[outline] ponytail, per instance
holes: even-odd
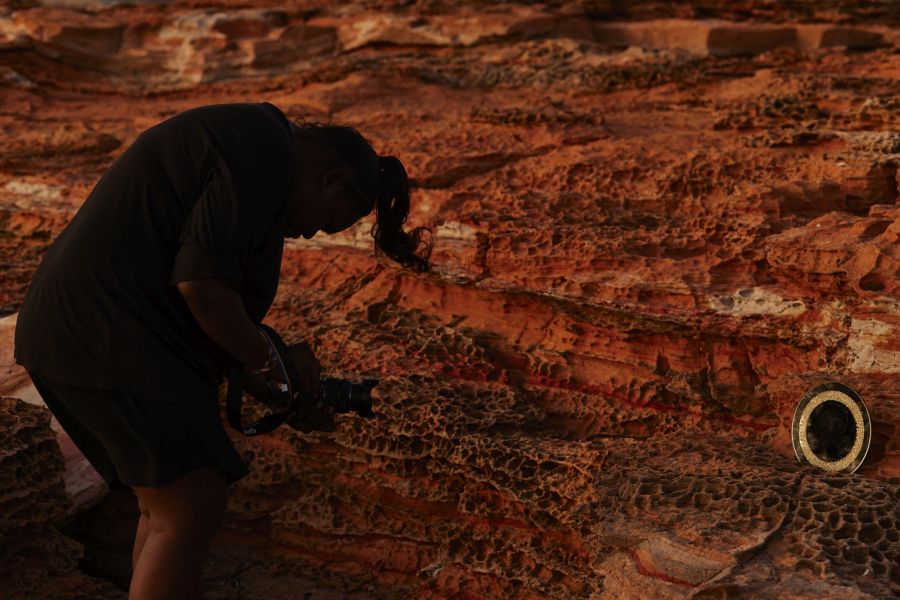
[[[402,228],[408,216],[410,205],[410,194],[407,174],[401,161],[394,156],[379,156],[377,193],[375,202],[376,222],[372,229],[372,235],[375,241],[376,251],[384,254],[406,267],[412,267],[419,271],[429,271],[429,260],[434,241],[431,229],[424,227],[419,227],[408,232]]]
[[[376,210],[376,222],[370,231],[375,241],[376,254],[381,252],[405,267],[423,271],[430,270],[429,259],[434,242],[433,233],[430,228],[420,227],[408,232],[402,229],[410,210],[410,194],[407,174],[401,161],[394,156],[378,156],[367,139],[352,126],[310,121],[301,117],[293,121],[300,130],[300,136],[315,140],[325,151],[319,158],[316,169],[345,164],[354,174],[354,181],[370,200],[370,206]]]

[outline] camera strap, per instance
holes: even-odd
[[[289,350],[281,337],[270,327],[261,323],[258,328],[275,348],[277,352],[279,363],[278,368],[283,369],[288,379],[287,390],[278,393],[284,397],[279,401],[274,398],[269,398],[270,402],[262,401],[271,408],[275,406],[282,407],[289,401],[289,407],[282,412],[274,412],[248,425],[241,425],[241,409],[245,374],[243,365],[237,362],[227,375],[228,383],[226,399],[226,410],[229,423],[233,428],[246,436],[254,436],[270,432],[280,426],[295,410],[300,394],[300,377]]]

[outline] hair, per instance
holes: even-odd
[[[434,241],[432,230],[428,227],[418,227],[410,231],[404,231],[403,226],[408,216],[410,205],[410,193],[408,177],[402,162],[396,156],[379,156],[366,138],[350,125],[317,122],[298,117],[293,121],[301,130],[299,136],[314,140],[327,150],[321,157],[317,167],[321,169],[336,166],[347,166],[352,172],[354,181],[367,197],[372,209],[376,210],[376,221],[371,230],[371,234],[374,239],[376,254],[382,253],[405,267],[423,271],[430,270],[429,259]]]

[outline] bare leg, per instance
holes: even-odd
[[[150,521],[148,516],[141,514],[137,527],[134,545],[132,563],[132,573],[136,568],[136,566],[150,531]]]
[[[199,596],[202,580],[202,571],[211,541],[218,530],[227,504],[228,484],[224,474],[216,467],[204,467],[164,486],[154,488],[134,487],[136,493],[152,518],[148,519],[149,531],[135,563],[129,593],[129,600],[196,600]]]
[[[190,535],[182,535],[163,532],[155,532],[151,530],[138,562],[132,580],[129,592],[129,600],[195,600],[199,597],[202,581],[202,573],[209,546],[209,540],[201,541]]]

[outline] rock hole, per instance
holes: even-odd
[[[879,292],[884,290],[885,286],[881,279],[881,277],[875,273],[871,272],[861,278],[859,282],[859,285],[862,290],[868,291]]]
[[[878,525],[873,523],[865,526],[860,530],[858,538],[862,542],[866,544],[872,544],[878,541],[882,536],[882,530]]]
[[[863,232],[859,236],[859,241],[867,241],[882,234],[890,225],[892,221],[885,220],[877,221],[867,226]]]
[[[845,458],[850,451],[856,438],[856,423],[849,409],[841,403],[829,400],[822,403],[812,411],[807,429],[807,436],[811,451],[821,460],[831,462]]]

